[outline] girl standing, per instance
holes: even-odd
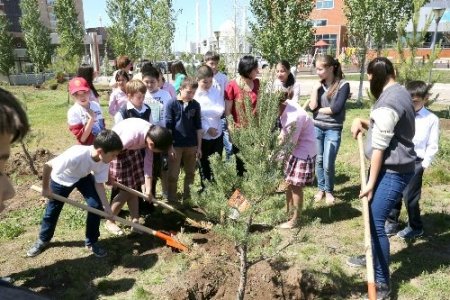
[[[295,101],[290,101],[293,95],[293,91],[289,88],[288,92],[284,93],[279,106],[279,113],[281,128],[281,132],[279,138],[281,142],[286,142],[286,138],[291,138],[287,143],[292,143],[294,147],[287,161],[284,169],[285,177],[285,181],[288,185],[286,192],[286,202],[288,215],[291,213],[290,209],[292,206],[292,218],[278,227],[285,229],[290,229],[297,226],[303,203],[303,188],[305,185],[312,184],[314,179],[314,170],[316,155],[314,128],[313,122],[304,109]]]
[[[116,74],[115,79],[116,84],[117,82],[117,88],[113,89],[113,90],[110,96],[109,105],[109,114],[114,117],[121,107],[127,103],[128,99],[128,97],[126,91],[126,84],[127,84],[129,80],[129,76],[127,72],[123,70],[119,70]]]
[[[351,131],[354,138],[361,132],[368,129],[365,147],[366,157],[370,158],[370,168],[369,177],[366,187],[360,192],[360,198],[367,196],[369,201],[369,212],[372,241],[377,299],[384,299],[388,297],[390,290],[389,261],[390,257],[389,240],[385,231],[385,223],[388,215],[413,175],[415,167],[416,154],[414,150],[413,138],[415,131],[415,113],[410,95],[405,88],[395,82],[395,71],[393,65],[387,58],[377,57],[369,63],[367,70],[371,93],[377,99],[370,114],[370,121],[357,118],[352,123]],[[357,259],[352,257],[349,261]]]
[[[286,91],[290,88],[293,94],[292,98],[291,100],[298,102],[300,94],[300,86],[298,82],[296,82],[295,77],[290,70],[290,64],[286,60],[282,60],[277,63],[276,68],[276,78],[273,84],[273,90]]]
[[[316,140],[317,153],[316,166],[316,173],[319,191],[314,197],[315,201],[320,201],[325,195],[327,204],[331,204],[335,202],[335,198],[333,195],[334,188],[335,166],[336,157],[340,146],[342,129],[345,118],[345,103],[349,97],[350,91],[349,83],[344,80],[344,76],[339,61],[328,55],[317,57],[316,64],[316,71],[320,81],[313,89],[309,105],[310,108],[313,112]]]
[[[94,77],[96,77],[96,75],[93,67],[87,64],[82,64],[78,69],[77,73],[77,77],[81,77],[85,79],[86,80],[88,84],[90,89],[89,100],[92,101],[99,103],[99,94],[93,84]]]
[[[175,61],[171,66],[172,80],[174,80],[174,81],[173,85],[177,94],[179,93],[179,90],[182,82],[183,82],[187,75],[187,73],[183,64],[181,61]]]

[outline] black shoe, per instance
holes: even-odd
[[[365,255],[361,255],[357,256],[349,257],[346,262],[349,266],[357,268],[360,267],[365,267],[366,265],[366,260]]]
[[[85,247],[92,252],[96,257],[103,257],[107,256],[107,251],[103,248],[97,243],[95,243],[93,244]]]
[[[399,230],[398,229],[398,223],[385,222],[385,232],[388,237],[389,237],[393,236],[397,234]]]

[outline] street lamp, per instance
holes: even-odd
[[[219,54],[219,50],[220,44],[219,46],[220,31],[214,31],[214,33],[217,43],[217,51]]]
[[[444,8],[433,8],[432,11],[434,16],[435,22],[435,29],[433,34],[432,41],[430,48],[431,50],[430,56],[431,58],[431,54],[434,52],[436,43],[437,33],[438,29],[438,25],[446,9]],[[432,63],[429,73],[429,77],[428,82],[431,83],[431,77],[433,65]]]

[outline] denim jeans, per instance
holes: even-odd
[[[413,176],[409,183],[404,190],[402,195],[398,198],[394,207],[391,211],[388,217],[387,222],[394,224],[398,224],[398,221],[400,214],[402,206],[402,196],[407,210],[408,218],[408,226],[414,230],[422,230],[423,226],[421,218],[420,211],[419,201],[421,197],[422,180],[423,176],[424,170],[422,166],[422,159],[417,159],[415,165],[415,171]]]
[[[340,146],[341,138],[341,129],[322,129],[314,126],[315,131],[316,141],[317,154],[316,159],[316,173],[318,184],[319,190],[331,193],[334,189],[335,165],[336,157]]]
[[[233,146],[230,140],[229,135],[228,127],[228,123],[226,118],[222,118],[221,121],[222,119],[223,138],[223,144],[226,154],[226,160],[229,160],[231,156],[233,153]]]
[[[81,179],[73,185],[69,187],[61,185],[51,180],[50,185],[52,192],[63,197],[68,197],[73,190],[77,188],[87,202],[87,205],[96,209],[103,210],[103,206],[95,188],[95,183],[93,175],[89,173],[89,175]],[[49,242],[54,235],[55,230],[60,213],[65,203],[57,200],[49,199],[43,218],[39,235],[40,241]],[[88,213],[86,221],[86,233],[85,231],[86,239],[86,246],[89,246],[97,242],[100,235],[99,227],[101,217],[92,213]]]
[[[382,171],[379,175],[374,190],[373,197],[369,205],[370,227],[371,231],[373,256],[374,260],[375,280],[378,283],[383,283],[389,285],[389,259],[390,247],[389,240],[385,232],[385,223],[388,216],[395,204],[397,200],[401,195],[404,189],[412,177],[413,173],[406,173],[402,174],[398,173],[393,173]]]

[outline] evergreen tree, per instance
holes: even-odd
[[[40,22],[40,12],[38,2],[37,0],[20,0],[20,8],[23,16],[20,18],[20,22],[27,48],[27,54],[29,58],[34,64],[36,73],[44,70],[51,61],[52,49],[50,34],[50,30]]]
[[[271,65],[282,59],[286,59],[292,64],[296,63],[300,55],[308,51],[313,43],[313,36],[312,25],[309,20],[311,12],[313,8],[314,2],[309,0],[287,0],[283,1],[263,0],[250,0],[250,7],[255,18],[255,22],[250,22],[250,27],[252,35],[250,39],[253,46]]]
[[[78,14],[75,8],[74,1],[72,0],[56,0],[54,4],[54,10],[56,17],[57,22],[56,25],[56,30],[58,34],[60,46],[67,48],[67,57],[71,58],[74,56],[82,57],[84,50],[84,44],[83,42],[84,32],[82,24],[79,23],[78,18]]]
[[[12,68],[13,68],[15,63],[14,61],[13,44],[12,46],[13,39],[9,31],[9,23],[4,15],[0,15],[0,73],[1,73],[7,76],[9,81],[9,76]]]
[[[240,280],[237,295],[238,300],[244,298],[248,268],[253,264],[279,252],[280,236],[272,231],[266,232],[250,230],[255,223],[273,225],[281,221],[284,216],[283,206],[285,201],[284,196],[273,193],[282,179],[282,171],[283,154],[286,148],[291,149],[291,145],[279,145],[277,138],[279,132],[273,130],[278,116],[279,93],[273,94],[266,92],[266,88],[262,85],[260,92],[255,114],[252,113],[251,106],[249,99],[245,100],[247,110],[240,112],[241,119],[245,125],[232,131],[233,144],[239,148],[238,156],[244,161],[246,171],[242,178],[237,175],[234,155],[230,161],[224,162],[217,154],[210,159],[215,181],[205,183],[206,187],[202,193],[193,195],[194,204],[199,205],[211,220],[218,222],[225,216],[232,215],[224,222],[215,226],[213,230],[225,235],[234,241],[239,256]],[[238,210],[232,209],[227,205],[227,201],[237,189],[250,205],[246,210],[241,211],[236,219]]]

